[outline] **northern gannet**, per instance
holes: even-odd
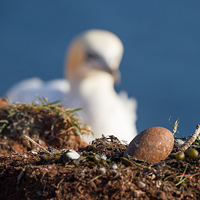
[[[65,75],[66,79],[56,80],[48,82],[44,82],[38,78],[34,78],[22,81],[16,85],[7,92],[7,96],[13,101],[16,101],[30,103],[34,98],[36,94],[49,99],[49,101],[64,99],[63,103],[66,107],[75,108],[83,108],[78,113],[81,119],[81,121],[89,125],[94,133],[95,138],[99,138],[104,134],[105,136],[110,135],[114,135],[119,139],[129,142],[137,135],[136,124],[137,116],[136,112],[137,106],[136,100],[128,97],[126,92],[121,92],[117,94],[114,88],[114,83],[119,81],[120,77],[119,67],[123,53],[123,45],[120,39],[114,34],[108,31],[102,30],[89,30],[76,37],[71,43],[68,49],[65,64]],[[94,139],[93,135],[83,138],[88,143]]]

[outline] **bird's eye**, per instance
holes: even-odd
[[[87,52],[86,55],[87,59],[95,59],[99,56],[93,52]]]

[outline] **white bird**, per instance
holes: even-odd
[[[136,115],[137,104],[136,100],[128,97],[126,92],[122,92],[118,95],[114,88],[114,83],[120,79],[119,67],[123,53],[123,45],[120,39],[111,32],[103,30],[90,30],[81,34],[74,39],[68,49],[66,58],[65,73],[66,79],[57,80],[51,81],[46,83],[37,78],[28,79],[16,85],[7,92],[7,96],[13,101],[16,101],[30,103],[37,94],[49,99],[49,101],[53,101],[61,99],[65,99],[63,104],[67,107],[76,108],[83,108],[78,114],[83,122],[91,126],[95,138],[99,138],[104,134],[105,136],[110,135],[115,135],[118,139],[130,142],[137,134],[136,126],[137,114]],[[84,140],[88,143],[94,139],[93,136],[84,137]]]

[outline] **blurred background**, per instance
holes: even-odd
[[[123,43],[125,50],[123,59],[120,67],[122,78],[121,84],[116,86],[117,91],[124,90],[128,92],[129,96],[136,98],[138,102],[138,119],[137,124],[138,132],[150,127],[157,126],[162,126],[172,130],[169,124],[168,120],[170,116],[173,123],[179,117],[179,125],[178,130],[182,135],[187,136],[193,133],[197,124],[200,123],[200,101],[199,84],[200,70],[199,66],[200,60],[199,52],[200,44],[200,14],[199,9],[200,5],[200,1],[188,1],[184,0],[170,1],[162,1],[158,0],[146,1],[138,1],[134,0],[118,1],[68,0],[70,1],[62,0],[57,1],[51,0],[45,0],[41,1],[37,0],[31,1],[23,0],[19,1],[9,0],[0,0],[0,7],[0,96],[3,96],[8,89],[20,80],[32,77],[39,77],[45,81],[57,78],[63,78],[63,66],[66,49],[71,39],[76,35],[85,30],[94,28],[108,30],[119,36]]]

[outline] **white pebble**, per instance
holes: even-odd
[[[80,157],[80,156],[76,151],[72,150],[68,150],[67,154],[66,152],[67,157],[71,158],[73,160],[79,159]]]
[[[186,142],[181,139],[177,139],[175,140],[180,147],[182,145]]]
[[[106,160],[107,158],[105,154],[102,154],[101,159]]]
[[[106,172],[106,168],[104,167],[100,167],[99,170],[102,174],[105,174]]]
[[[112,166],[112,169],[116,170],[118,167],[116,163],[115,162]]]

